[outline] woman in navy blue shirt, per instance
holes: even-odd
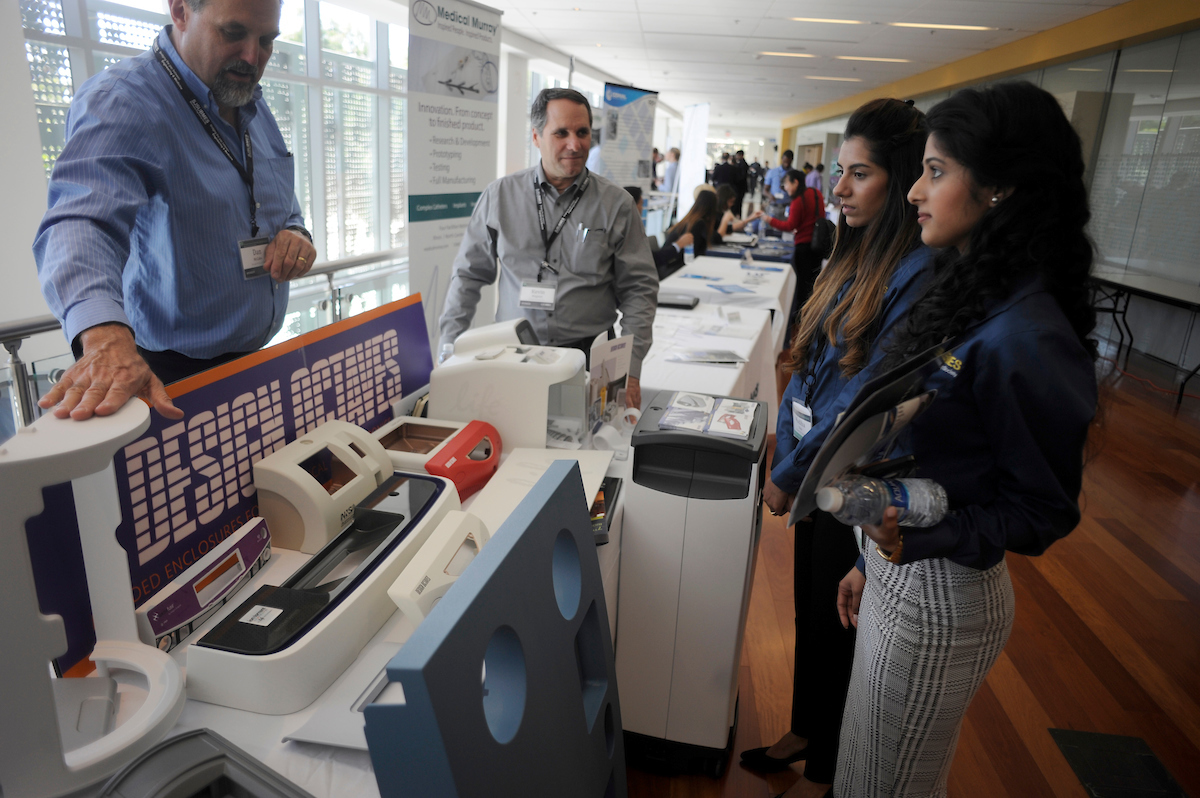
[[[1095,343],[1088,339],[1096,321],[1085,285],[1094,255],[1084,229],[1089,218],[1080,140],[1052,95],[1024,82],[960,92],[931,109],[923,173],[910,192],[926,244],[940,249],[928,291],[913,306],[884,366],[943,342],[940,366],[925,386],[938,392],[929,409],[912,423],[903,449],[916,456],[917,476],[931,478],[946,488],[951,512],[934,528],[900,530],[890,508],[881,525],[863,527],[874,544],[840,585],[838,607],[845,623],[858,627],[858,645],[842,729],[835,791],[838,796],[943,796],[965,710],[1006,642],[1013,620],[1013,592],[1004,558],[1006,550],[1035,556],[1078,525],[1084,446],[1096,406]]]
[[[844,174],[836,189],[842,201],[835,249],[803,310],[790,354],[793,373],[780,410],[772,472],[763,496],[773,514],[786,513],[807,469],[839,413],[878,364],[874,341],[887,336],[922,289],[933,252],[920,244],[916,213],[904,196],[919,173],[925,138],[924,115],[906,102],[880,98],[861,107],[849,118],[838,160]],[[787,795],[824,795],[833,779],[843,702],[851,668],[855,632],[842,628],[832,605],[839,581],[860,552],[852,531],[825,513],[815,513],[812,520],[796,524],[795,599],[797,618],[795,676],[791,729],[774,746],[744,751],[742,761],[748,767],[764,771],[786,769],[791,762],[806,758],[805,775]]]

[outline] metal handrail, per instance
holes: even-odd
[[[35,419],[34,413],[37,397],[25,362],[20,358],[18,353],[23,341],[31,336],[62,328],[59,320],[52,314],[0,323],[0,344],[9,352],[8,367],[12,376],[12,412],[15,423],[18,428],[32,424]],[[341,287],[334,284],[334,274],[347,269],[404,258],[407,254],[407,248],[398,248],[328,261],[312,268],[305,277],[326,277],[334,322],[342,319]]]

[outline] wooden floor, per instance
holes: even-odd
[[[950,779],[950,794],[959,798],[1036,798],[1040,796],[1088,796],[1047,731],[1049,727],[1143,737],[1188,795],[1200,797],[1200,399],[1188,399],[1176,414],[1173,396],[1154,393],[1104,363],[1103,419],[1093,435],[1082,500],[1083,519],[1079,528],[1040,557],[1007,556],[1016,593],[1016,621],[1010,641],[969,710]],[[794,635],[791,577],[793,543],[781,520],[766,514],[744,645],[740,681],[740,720],[731,767],[719,782],[700,775],[669,778],[629,769],[629,796],[752,796],[759,798],[784,791],[802,772],[802,762],[786,773],[764,777],[737,766],[737,751],[773,742],[788,728]],[[1169,388],[1174,372],[1135,354],[1126,370]],[[1200,377],[1190,389],[1200,394]]]

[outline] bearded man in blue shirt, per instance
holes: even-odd
[[[131,396],[139,395],[169,419],[183,417],[163,389],[167,384],[262,347],[280,330],[287,304],[288,282],[307,273],[317,256],[294,193],[294,163],[258,85],[279,33],[280,0],[169,0],[172,24],[164,28],[150,51],[124,61],[91,78],[79,89],[68,114],[66,144],[50,179],[48,208],[33,246],[44,294],[79,359],[39,403],[59,416],[79,419],[116,412]]]

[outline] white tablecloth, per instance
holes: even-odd
[[[681,269],[660,283],[660,292],[678,293],[696,297],[703,303],[710,303],[728,308],[752,308],[770,310],[773,315],[771,330],[773,354],[781,351],[786,333],[786,315],[789,310],[795,288],[796,276],[787,264],[767,263],[755,264],[761,268],[746,269],[735,259],[703,256],[696,258],[692,264]],[[741,286],[750,292],[726,293],[712,286]],[[773,389],[767,396],[775,397]],[[659,308],[660,315],[665,309]]]
[[[730,307],[701,302],[693,311],[659,307],[654,326],[654,342],[643,364],[641,383],[643,409],[659,390],[686,391],[766,401],[768,407],[770,430],[774,431],[776,419],[774,356],[770,313],[766,310],[743,307]],[[730,350],[745,358],[746,362],[735,365],[707,365],[670,361],[669,356],[689,350]]]

